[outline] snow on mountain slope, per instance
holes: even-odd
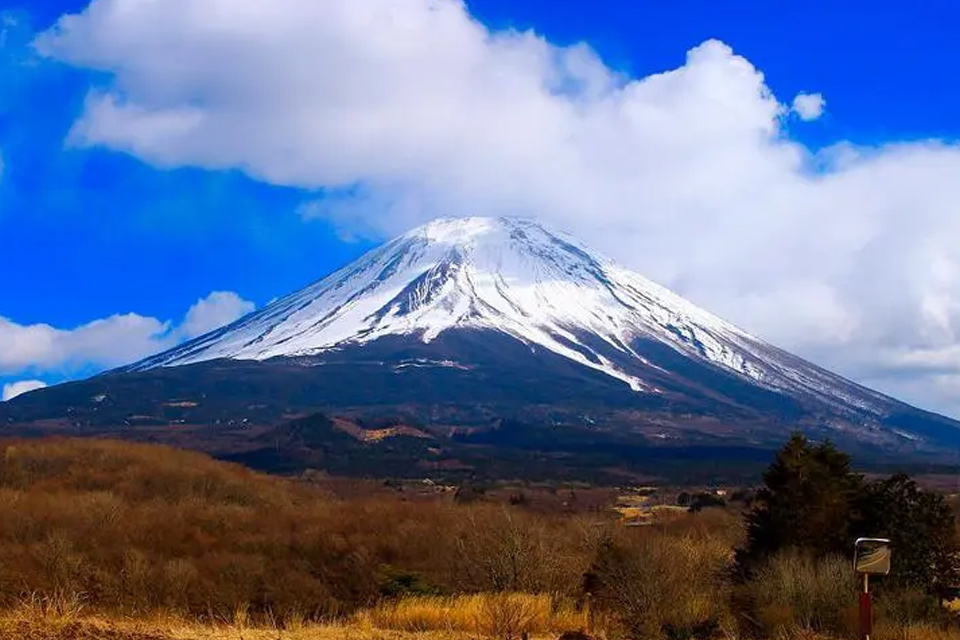
[[[262,360],[283,356],[316,356],[343,346],[369,343],[385,336],[406,335],[428,343],[444,331],[460,328],[491,329],[513,337],[534,348],[543,348],[622,381],[639,393],[660,393],[644,374],[657,366],[645,358],[637,347],[643,341],[654,341],[690,358],[707,362],[762,387],[795,395],[811,396],[836,408],[854,408],[880,417],[892,401],[771,346],[646,279],[594,253],[571,238],[524,219],[459,218],[440,219],[402,235],[329,276],[226,327],[129,367],[131,371],[188,364],[220,358]]]

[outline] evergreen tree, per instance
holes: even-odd
[[[781,449],[764,475],[764,485],[757,495],[755,506],[747,516],[748,539],[745,548],[738,551],[738,564],[743,571],[750,572],[763,559],[782,549],[798,547],[819,557],[833,553],[850,553],[853,540],[852,524],[855,518],[855,510],[862,486],[862,477],[851,471],[851,458],[830,443],[812,444],[801,433],[795,433]]]
[[[860,520],[855,526],[858,535],[866,537],[885,537],[891,539],[892,561],[891,575],[885,581],[889,584],[935,591],[942,586],[952,586],[958,581],[958,543],[954,516],[943,495],[923,490],[906,474],[897,474],[888,479],[874,482],[865,486],[859,501]]]

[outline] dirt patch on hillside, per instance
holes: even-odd
[[[356,423],[342,418],[332,418],[334,427],[350,435],[356,439],[365,442],[379,442],[386,439],[404,436],[426,439],[432,439],[430,435],[412,426],[401,424],[389,427],[368,429],[362,427]]]

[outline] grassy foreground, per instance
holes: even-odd
[[[658,516],[642,527],[620,527],[611,508],[595,508],[580,489],[564,489],[553,503],[530,503],[522,494],[506,503],[426,490],[398,490],[383,484],[352,494],[310,477],[293,480],[265,476],[197,454],[155,446],[78,440],[0,441],[0,640],[320,639],[474,639],[507,640],[558,638],[564,632],[586,630],[599,639],[692,640],[856,638],[857,584],[848,558],[783,549],[765,559],[747,580],[733,579],[734,551],[744,543],[743,517],[733,508],[715,508]],[[960,615],[942,608],[936,598],[920,590],[887,588],[878,580],[876,640],[960,640]]]
[[[235,640],[459,640],[471,639],[476,637],[462,632],[431,631],[427,632],[402,632],[368,629],[350,625],[310,625],[299,629],[283,630],[268,628],[253,628],[230,626],[201,626],[189,623],[172,621],[111,621],[93,618],[73,621],[21,620],[0,620],[0,639],[9,640]]]
[[[236,640],[465,640],[477,637],[463,632],[431,631],[427,632],[403,632],[368,629],[346,625],[314,625],[292,630],[281,630],[265,628],[248,628],[228,626],[199,626],[194,624],[162,621],[154,622],[120,622],[95,619],[87,619],[69,622],[37,621],[0,621],[0,637],[4,640]]]
[[[126,619],[99,615],[86,615],[80,608],[70,609],[70,602],[25,602],[16,608],[0,614],[0,639],[65,640],[101,638],[121,640],[153,640],[300,639],[408,640],[421,639],[451,640],[481,638],[551,638],[570,630],[586,629],[590,623],[586,610],[577,611],[571,604],[558,604],[550,596],[525,594],[474,594],[466,596],[436,597],[407,597],[362,610],[338,623],[320,624],[298,619],[275,620],[271,623],[248,624],[248,611],[242,608],[233,614],[232,619],[204,624],[170,616],[144,616]]]
[[[163,615],[120,618],[74,611],[58,611],[33,603],[25,603],[17,608],[0,612],[0,640],[390,640],[518,640],[526,636],[531,640],[555,639],[566,630],[590,628],[594,636],[601,639],[609,637],[604,629],[591,628],[586,612],[555,606],[549,597],[524,594],[476,594],[471,596],[406,598],[362,611],[337,623],[321,624],[295,620],[255,625],[246,624],[244,610],[236,612],[233,620],[207,623]],[[959,640],[960,631],[929,624],[914,624],[907,627],[888,628],[881,624],[874,636],[879,640]],[[776,635],[777,640],[832,640],[838,637],[795,628]],[[722,636],[728,640],[738,637],[734,632]]]

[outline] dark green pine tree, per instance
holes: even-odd
[[[885,537],[891,540],[892,559],[891,574],[885,581],[892,585],[923,589],[934,593],[940,586],[955,586],[960,577],[958,569],[958,544],[955,518],[943,495],[923,490],[906,474],[897,474],[885,480],[876,481],[865,486],[859,504],[859,510],[862,516],[855,528],[858,534],[865,537]]]
[[[753,509],[747,516],[747,543],[737,554],[738,566],[747,574],[762,560],[782,549],[798,548],[818,556],[834,553],[850,553],[854,539],[852,527],[859,494],[863,485],[862,477],[852,472],[850,457],[829,443],[814,444],[796,432],[777,454],[775,459],[764,475],[764,486],[758,493]]]

